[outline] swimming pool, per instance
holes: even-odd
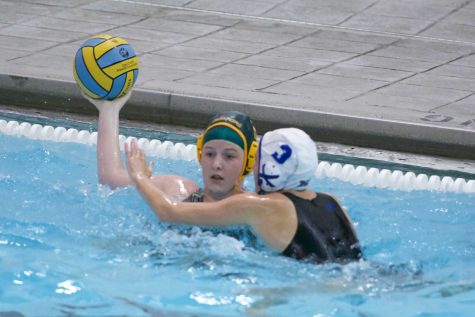
[[[369,187],[360,183],[343,172],[344,166],[319,167],[318,176],[341,175],[341,179],[324,177],[313,180],[312,189],[333,193],[339,198],[357,225],[357,230],[364,249],[365,261],[344,265],[329,264],[318,266],[299,262],[273,254],[251,239],[238,240],[230,236],[193,227],[171,226],[160,223],[133,188],[112,191],[97,184],[94,134],[9,123],[14,135],[0,132],[0,200],[2,204],[0,220],[0,312],[13,311],[28,316],[344,316],[472,316],[475,309],[475,199],[474,193],[456,193],[449,190],[472,188],[470,184],[440,179],[437,191],[419,190],[397,190],[408,184],[415,188],[417,175],[395,177],[392,188]],[[141,144],[155,150],[159,156],[154,158],[160,173],[179,173],[200,182],[199,165],[192,159],[193,147],[150,144],[144,139]],[[55,140],[75,139],[82,143],[60,142],[27,138],[19,134],[32,130],[36,136],[46,135],[46,129]],[[373,172],[360,170],[360,176],[374,186],[387,176],[365,177]]]

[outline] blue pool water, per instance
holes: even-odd
[[[330,179],[314,179],[312,185],[315,190],[333,193],[339,198],[357,225],[357,230],[364,249],[365,261],[344,265],[327,264],[319,266],[303,263],[274,254],[250,240],[241,241],[224,234],[214,234],[207,230],[162,224],[133,188],[112,191],[97,185],[95,147],[88,145],[33,140],[0,134],[0,315],[13,311],[26,316],[333,316],[341,317],[354,316],[473,316],[475,309],[475,195],[419,191],[410,192],[368,188]],[[160,173],[175,173],[188,176],[200,183],[200,170],[196,162],[155,159]]]

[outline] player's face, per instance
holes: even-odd
[[[222,199],[233,194],[235,186],[238,186],[244,159],[244,151],[237,145],[231,142],[223,140],[211,140],[204,144],[202,152],[201,162],[203,178],[205,188],[205,192],[211,199],[216,200]]]

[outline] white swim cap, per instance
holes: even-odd
[[[265,133],[260,140],[259,149],[258,184],[262,192],[272,192],[284,189],[305,189],[313,176],[318,164],[318,158],[316,146],[312,139],[302,130],[295,128],[282,128]]]

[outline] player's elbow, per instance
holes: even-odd
[[[149,204],[150,204],[154,212],[161,222],[171,223],[175,223],[176,221],[175,217],[174,216],[172,208],[170,208],[164,204],[156,201],[150,200],[149,199]]]
[[[122,175],[110,173],[98,173],[98,178],[99,184],[108,186],[112,189],[115,189],[128,186],[132,184],[128,175]]]
[[[110,186],[110,182],[108,178],[106,177],[104,176],[106,175],[99,174],[98,176],[98,180],[99,184],[104,185]]]
[[[103,171],[99,171],[98,174],[98,178],[99,184],[104,185],[106,185],[112,188],[113,189],[119,186],[115,182],[114,177],[111,177],[111,174]]]
[[[163,222],[168,223],[175,224],[179,223],[174,215],[166,210],[160,209],[155,209],[155,212],[158,217],[162,223]]]

